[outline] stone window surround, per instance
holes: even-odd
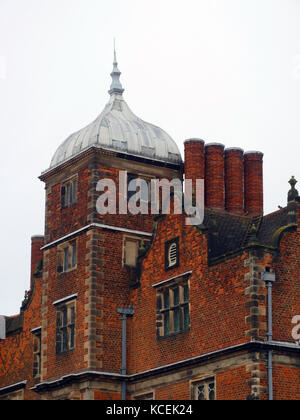
[[[207,375],[190,381],[191,393],[191,400],[198,400],[198,386],[203,385],[205,388],[205,400],[208,400],[208,384],[213,383],[214,383],[214,400],[218,400],[217,399],[216,378],[215,375]]]
[[[189,277],[190,272],[183,275],[175,277],[167,281],[159,283],[153,286],[156,290],[157,307],[156,312],[156,324],[157,338],[160,340],[164,339],[190,331],[190,295],[187,301],[184,300],[184,286],[188,286],[188,290],[190,291],[190,286]],[[174,309],[180,309],[180,328],[178,331],[174,331]],[[164,326],[164,315],[165,311],[169,313],[169,333],[165,335]],[[182,313],[185,307],[188,307],[189,319],[189,327],[185,329],[184,322],[184,314]],[[170,292],[175,288],[179,287],[179,302],[175,305],[173,301],[173,293]],[[163,306],[164,293],[169,293],[170,304],[168,308],[164,309]]]
[[[33,378],[36,379],[40,379],[41,375],[41,353],[42,355],[41,346],[41,337],[42,329],[43,328],[39,327],[32,330],[31,331],[31,332],[33,336],[33,357],[34,359],[33,364],[34,362],[33,369]],[[35,349],[35,344],[36,340],[39,340],[39,347],[36,351]],[[38,367],[36,368],[35,364],[37,359]],[[36,371],[37,368],[37,373]]]
[[[72,351],[76,348],[76,303],[78,294],[76,294],[62,299],[53,303],[56,309],[56,317],[58,313],[63,309],[67,309],[67,325],[60,325],[60,330],[66,327],[67,331],[68,349],[59,351],[56,350],[56,356],[60,356],[60,355],[68,353]],[[70,347],[70,329],[72,326],[74,329],[74,345]],[[74,323],[72,323],[71,316],[71,309],[74,308]],[[58,326],[56,324],[56,349],[57,349]],[[62,344],[63,336],[61,336],[61,346]]]
[[[62,210],[68,208],[69,208],[77,203],[78,199],[78,175],[76,174],[77,175],[73,175],[64,181],[61,185],[61,208]],[[67,195],[67,189],[68,185],[71,185],[71,201],[68,203],[66,203]],[[74,197],[74,184],[76,181],[76,197]],[[64,190],[64,197],[63,194],[63,188]]]
[[[78,250],[77,241],[78,240],[74,239],[67,242],[62,243],[57,246],[58,262],[58,275],[62,275],[63,274],[68,273],[77,269],[78,261]],[[65,270],[65,260],[64,262],[65,256],[65,249],[68,249],[68,268],[69,269]],[[76,251],[75,260],[75,265],[73,265],[73,258],[74,244],[76,247],[75,253]]]

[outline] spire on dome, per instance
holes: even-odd
[[[116,55],[115,42],[114,45],[114,57],[113,70],[111,74],[112,79],[112,83],[110,88],[109,93],[111,95],[115,93],[118,94],[123,94],[124,90],[120,81],[120,77],[121,73],[119,69],[118,70],[118,65]]]

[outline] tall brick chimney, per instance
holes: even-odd
[[[244,151],[239,148],[229,148],[225,150],[225,207],[228,212],[239,215],[244,215]]]
[[[32,236],[31,241],[31,275],[30,280],[31,278],[30,288],[32,291],[33,283],[33,277],[36,271],[38,265],[42,259],[43,257],[43,251],[41,251],[41,249],[44,245],[44,236],[40,236],[36,235],[38,236]]]
[[[244,156],[244,172],[245,210],[246,214],[253,215],[263,215],[263,153],[255,151],[253,152],[246,152]]]
[[[190,139],[185,141],[184,145],[185,147],[185,179],[191,179],[194,181],[197,179],[204,179],[205,175],[205,154],[204,141],[200,139]]]
[[[225,209],[225,195],[224,172],[224,151],[225,145],[218,143],[210,143],[205,146],[205,199],[206,207],[210,208],[219,209]]]

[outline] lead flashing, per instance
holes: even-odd
[[[61,299],[57,301],[53,302],[53,306],[57,306],[63,303],[66,303],[73,300],[77,299],[78,295],[79,294],[75,294],[70,296],[69,296]]]
[[[192,274],[193,271],[188,271],[188,272],[181,274],[177,276],[173,277],[169,279],[155,284],[151,286],[154,288],[156,288],[166,284],[182,277],[185,277]]]

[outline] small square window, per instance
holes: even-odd
[[[201,381],[192,383],[192,389],[193,399],[196,400],[211,400],[211,401],[216,399],[216,395],[215,378],[211,378]]]

